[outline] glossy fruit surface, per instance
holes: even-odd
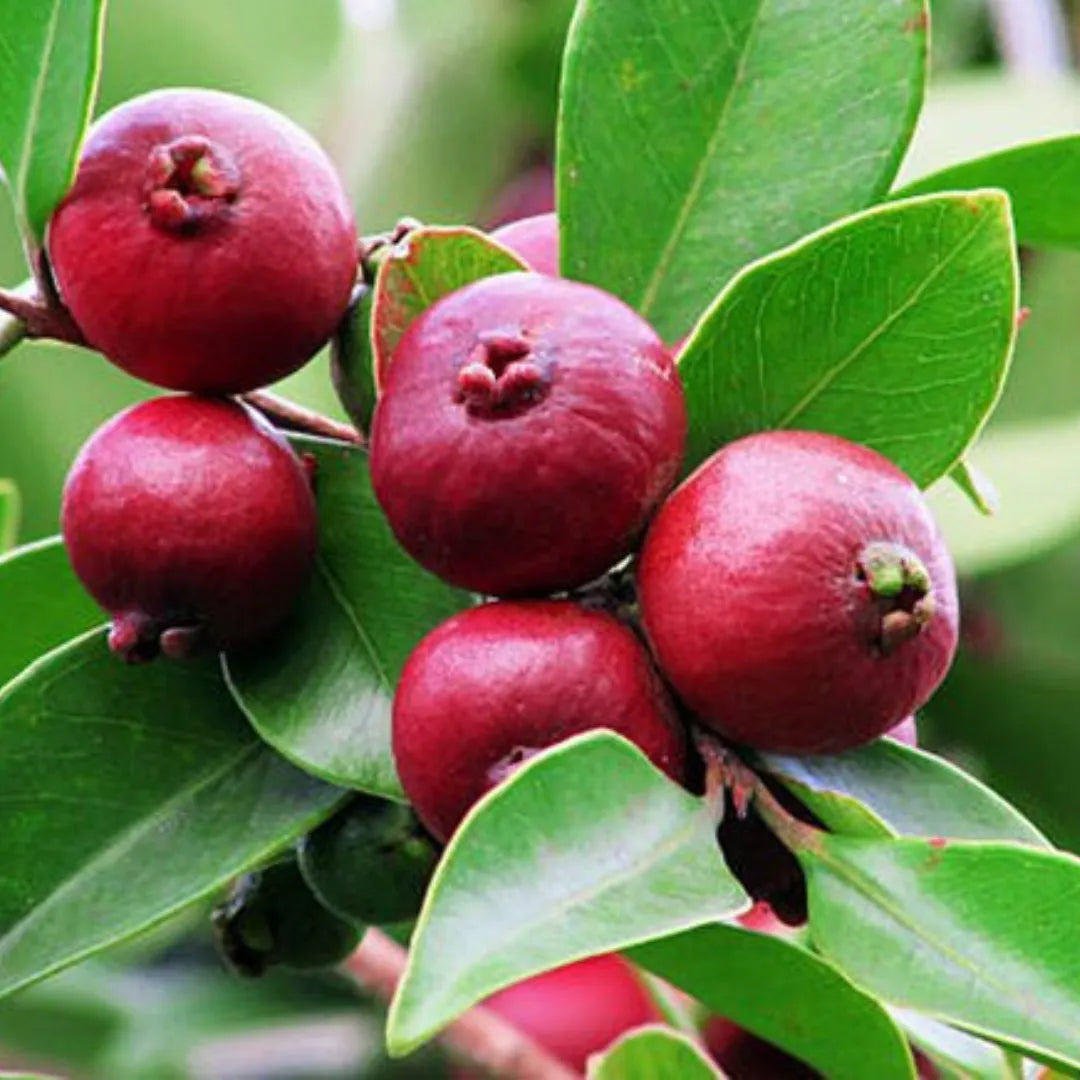
[[[129,662],[150,659],[160,651],[177,657],[208,647],[228,648],[261,638],[287,616],[312,571],[317,543],[316,511],[308,474],[285,440],[246,407],[221,399],[182,396],[159,398],[127,409],[98,429],[81,450],[65,483],[62,512],[63,536],[74,570],[90,593],[113,618],[109,647]]]
[[[684,449],[686,418],[681,386],[672,361],[654,331],[620,300],[592,287],[530,273],[512,273],[477,281],[439,300],[409,327],[393,356],[373,423],[371,461],[373,488],[400,543],[421,564],[451,583],[489,595],[545,594],[570,588],[595,578],[628,553],[650,515],[676,478]]]
[[[453,616],[421,641],[405,665],[393,704],[393,750],[403,787],[422,821],[437,838],[447,839],[470,807],[486,792],[536,751],[585,731],[605,726],[637,744],[657,766],[681,781],[685,759],[684,735],[647,653],[632,631],[605,613],[585,610],[568,601],[488,603]]]
[[[491,234],[492,238],[519,256],[533,271],[552,276],[559,276],[559,233],[557,215],[553,212],[520,219],[501,226]]]
[[[735,742],[766,750],[796,753],[831,753],[857,746],[885,733],[924,703],[945,675],[956,647],[958,608],[954,570],[943,540],[918,489],[899,469],[873,451],[830,435],[778,430],[751,436],[728,445],[703,464],[666,502],[650,530],[642,552],[638,576],[644,624],[662,670],[689,707],[714,728]]]
[[[47,238],[52,265],[62,297],[87,340],[127,372],[160,386],[199,392],[241,392],[279,379],[302,365],[326,342],[344,313],[356,277],[357,247],[351,208],[330,161],[316,143],[293,122],[257,102],[207,89],[168,89],[141,96],[116,107],[95,123],[83,148],[74,185],[54,215]]]

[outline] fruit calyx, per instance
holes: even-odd
[[[871,601],[868,634],[872,649],[880,656],[888,656],[904,643],[918,636],[933,618],[935,607],[930,576],[922,560],[911,549],[899,544],[888,542],[874,542],[863,547],[856,558],[855,578],[869,591]]]
[[[512,334],[491,333],[481,335],[456,376],[455,400],[463,404],[471,415],[489,418],[516,415],[545,398],[550,380],[533,355],[532,345],[522,336]]]
[[[115,615],[108,636],[108,649],[127,663],[134,664],[151,661],[161,654],[172,660],[190,659],[206,651],[209,645],[206,629],[201,623],[194,622],[166,625],[139,612],[126,612]]]
[[[240,188],[241,172],[234,158],[227,150],[203,136],[189,135],[156,146],[151,150],[147,162],[145,191],[147,211],[154,225],[170,231],[191,232],[217,217],[236,199]]]

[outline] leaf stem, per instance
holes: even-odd
[[[475,1007],[444,1030],[440,1038],[446,1047],[497,1080],[579,1080],[578,1074],[561,1063],[496,1014],[481,1007]],[[404,973],[408,957],[406,950],[376,928],[369,928],[359,947],[346,962],[346,970],[362,986],[383,1001],[389,1003]]]
[[[279,426],[287,430],[321,436],[359,446],[366,446],[364,436],[351,425],[340,422],[271,392],[262,390],[245,393],[241,396],[244,401]]]

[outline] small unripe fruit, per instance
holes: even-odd
[[[585,610],[568,601],[489,603],[457,614],[423,639],[405,664],[393,703],[393,749],[402,785],[422,821],[436,837],[446,840],[475,801],[537,751],[587,730],[607,728],[634,742],[657,766],[681,781],[685,762],[684,734],[646,651],[629,628],[602,612]]]
[[[345,311],[357,270],[357,244],[350,205],[329,159],[310,136],[285,117],[256,102],[208,89],[167,89],[123,103],[96,122],[83,149],[74,185],[55,213],[48,234],[49,255],[62,297],[87,341],[130,374],[164,387],[201,392],[242,392],[273,381],[297,369],[327,341]]]
[[[556,214],[551,212],[517,220],[504,225],[492,232],[491,237],[517,255],[535,272],[552,276],[559,276],[559,228]]]
[[[621,301],[593,287],[534,274],[514,273],[483,279],[440,299],[411,325],[395,351],[373,422],[371,464],[374,490],[401,545],[424,566],[453,584],[492,595],[544,594],[571,588],[597,577],[628,553],[652,512],[674,482],[682,459],[686,421],[681,385],[671,359],[653,329]]]
[[[227,400],[184,396],[161,398],[131,407],[99,428],[81,450],[64,484],[62,530],[73,568],[89,592],[113,618],[109,646],[129,663],[153,658],[160,651],[177,658],[209,646],[226,649],[263,637],[286,617],[310,575],[316,553],[317,520],[309,476],[285,439],[247,408]]]
[[[905,474],[876,452],[821,432],[777,431],[753,435],[726,446],[698,469],[663,506],[646,538],[638,570],[643,621],[661,668],[681,697],[700,718],[733,741],[768,751],[811,754],[840,752],[880,736],[923,704],[944,677],[956,648],[958,609],[954,569],[942,538],[917,487]]]

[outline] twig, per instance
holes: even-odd
[[[1060,7],[1056,0],[990,0],[989,8],[997,40],[1003,59],[1011,73],[1027,77],[1059,76],[1068,71],[1070,64],[1067,27]]]
[[[321,436],[359,446],[365,446],[365,438],[356,428],[309,409],[269,391],[253,391],[241,395],[245,402],[285,429]]]
[[[85,339],[68,312],[57,300],[43,300],[35,280],[29,280],[14,289],[0,288],[0,311],[5,312],[23,323],[23,336],[34,338],[50,338],[74,344],[86,344]]]
[[[496,1080],[580,1080],[579,1074],[553,1058],[519,1031],[494,1013],[481,1007],[475,1007],[444,1030],[440,1037],[445,1046]],[[377,929],[371,928],[346,964],[347,971],[365,988],[385,1002],[390,1001],[403,974],[407,959],[407,951]]]

